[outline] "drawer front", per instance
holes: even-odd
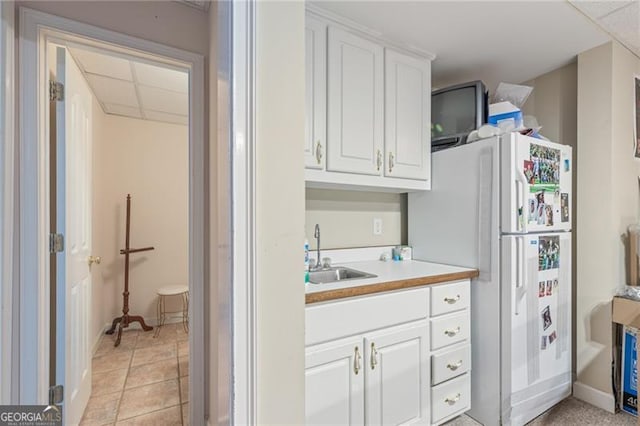
[[[470,303],[470,281],[468,280],[461,281],[432,287],[431,292],[431,315],[435,316],[468,308]]]
[[[433,351],[449,345],[463,341],[469,338],[469,333],[470,323],[468,309],[462,312],[451,314],[431,319],[431,350]]]
[[[471,359],[470,355],[471,349],[470,345],[466,344],[465,345],[443,350],[431,356],[431,373],[432,385],[436,385],[450,379],[461,375],[469,371]]]
[[[470,378],[469,373],[432,388],[431,407],[432,423],[436,423],[443,419],[455,414],[460,414],[470,408]]]
[[[305,308],[305,345],[317,344],[331,340],[417,320],[428,318],[429,298],[428,287],[410,290],[366,296],[310,305]]]

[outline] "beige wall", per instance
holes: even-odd
[[[539,123],[542,127],[541,134],[553,141],[569,145],[575,148],[577,137],[577,61],[570,64],[535,78],[522,84],[534,87],[533,91],[523,107],[523,114],[536,116]]]
[[[129,281],[130,301],[130,314],[142,316],[153,325],[156,318],[156,289],[168,285],[188,285],[188,130],[186,126],[134,119],[104,114],[99,105],[94,104],[95,133],[93,148],[93,253],[102,257],[102,263],[94,267],[92,273],[94,295],[100,295],[96,308],[102,310],[102,325],[121,315],[124,265],[124,256],[118,253],[125,246],[126,194],[131,193],[131,248],[153,246],[155,250],[131,255]],[[178,298],[167,299],[167,310],[181,310]]]
[[[577,381],[611,395],[611,348],[612,342],[611,299],[617,288],[625,283],[624,266],[624,247],[621,237],[628,225],[638,221],[638,174],[640,170],[640,161],[633,158],[633,129],[634,93],[633,76],[640,72],[640,60],[617,43],[609,43],[578,55],[578,168],[577,266],[576,346],[577,368]]]
[[[399,244],[406,243],[407,213],[406,195],[386,193],[352,191],[311,189],[307,188],[306,196],[305,234],[310,243],[311,248],[315,248],[314,230],[315,224],[319,224],[321,229],[321,249],[328,249],[362,247]],[[373,218],[380,218],[383,222],[383,235],[373,235]]]
[[[304,282],[303,278],[304,196],[303,150],[305,113],[304,64],[304,2],[261,1],[256,5],[256,60],[257,66],[256,87],[256,201],[257,299],[257,424],[304,424]]]

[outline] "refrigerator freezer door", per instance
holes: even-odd
[[[516,132],[502,137],[502,195],[502,218],[501,229],[502,233],[527,233],[536,232],[567,231],[571,230],[571,199],[572,147],[521,135]]]
[[[503,406],[503,416],[510,416],[511,424],[524,424],[567,396],[571,389],[571,232],[548,234],[502,236],[503,259],[502,300],[504,324],[502,332],[502,359],[510,362],[503,362],[503,394],[508,396],[508,406]]]

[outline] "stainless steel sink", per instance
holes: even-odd
[[[372,274],[345,267],[331,267],[331,268],[310,272],[309,277],[310,282],[314,284],[318,284],[349,280],[357,279],[370,278],[376,277],[377,275]]]

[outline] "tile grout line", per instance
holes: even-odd
[[[127,381],[128,381],[130,371],[138,341],[139,337],[139,333],[135,336],[136,340],[133,348],[127,369],[127,371],[119,400],[117,404],[116,411],[116,416],[114,420],[114,425],[118,423],[119,417],[121,404],[123,399]]]

